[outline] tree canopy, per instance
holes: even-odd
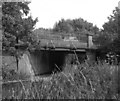
[[[28,4],[31,2],[3,2],[2,5],[2,33],[3,31],[2,38],[2,50],[5,51],[9,52],[12,55],[16,57],[17,68],[18,70],[18,63],[19,59],[22,54],[22,51],[20,51],[18,46],[22,45],[24,46],[24,50],[29,49],[27,48],[36,43],[37,45],[37,43],[32,33],[33,33],[33,30],[35,25],[37,21],[37,17],[34,21],[31,16],[28,16],[30,10]]]
[[[88,22],[81,18],[77,18],[79,19],[74,19],[72,20],[68,19],[66,20],[62,19],[57,23],[54,25],[53,31],[58,32],[75,33],[76,33],[84,31],[92,32],[96,33],[100,30],[99,29],[97,26],[93,26],[93,24]]]
[[[95,43],[101,47],[98,47],[104,51],[108,52],[112,51],[113,52],[120,52],[120,10],[117,6],[114,11],[113,9],[113,13],[108,17],[108,22],[104,23],[103,28],[100,33],[96,35]]]
[[[20,44],[18,43],[23,42],[24,44],[29,43],[31,43],[33,39],[32,34],[32,30],[33,30],[35,25],[37,21],[37,17],[34,21],[31,16],[28,16],[30,10],[28,6],[29,2],[3,2],[2,5],[2,20],[3,38],[2,37],[3,41],[3,50],[16,50],[16,44]]]

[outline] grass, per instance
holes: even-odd
[[[63,71],[59,73],[53,74],[51,76],[47,77],[38,77],[39,80],[35,81],[34,79],[34,82],[29,80],[25,76],[21,75],[19,75],[14,71],[13,71],[3,68],[3,74],[5,83],[2,84],[2,95],[3,99],[104,99],[102,100],[109,99],[119,99],[120,95],[118,94],[118,90],[120,87],[118,88],[118,76],[119,66],[113,66],[105,63],[101,63],[101,62],[91,64],[87,62],[86,62],[79,65],[73,65],[66,63],[66,64]],[[13,80],[16,82],[10,82],[8,83],[9,80]],[[27,81],[22,81],[23,79]]]

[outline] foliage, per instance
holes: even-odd
[[[39,77],[36,79],[34,79],[38,81],[23,81],[23,82],[19,80],[18,82],[14,83],[7,83],[3,84],[3,98],[14,99],[104,99],[102,100],[109,99],[118,99],[118,98],[120,95],[118,95],[117,89],[119,89],[117,84],[118,78],[119,80],[117,73],[118,75],[118,66],[114,66],[99,62],[94,64],[89,64],[86,62],[80,65],[76,65],[78,66],[73,65],[67,64],[69,65],[64,67],[66,68],[60,73],[50,75],[52,76],[46,77]],[[70,71],[67,70],[71,69],[70,70]]]
[[[2,28],[3,32],[2,37],[2,50],[4,51],[8,51],[13,55],[16,57],[17,67],[18,69],[18,61],[20,57],[22,54],[23,53],[19,50],[19,46],[22,44],[24,48],[24,50],[28,48],[31,44],[36,43],[32,34],[32,32],[37,21],[37,17],[34,21],[31,16],[28,16],[29,12],[29,10],[30,10],[28,6],[29,2],[3,2],[2,5]]]
[[[120,20],[119,22],[120,19],[119,20],[120,15],[120,10],[117,6],[114,11],[113,9],[113,11],[112,16],[111,14],[109,18],[108,16],[108,22],[103,25],[104,31],[106,31],[113,34],[113,35],[116,34],[120,34],[118,32],[120,25],[119,27],[120,23]]]
[[[120,60],[119,62],[120,56],[120,10],[117,6],[114,11],[113,9],[113,11],[112,16],[111,14],[108,18],[108,22],[104,23],[103,28],[100,32],[101,33],[96,34],[93,39],[94,39],[94,43],[98,46],[99,51],[100,52],[98,53],[103,55],[104,53],[105,58],[107,54],[109,56],[111,55],[108,53],[112,53],[115,54],[111,56],[114,57],[116,57],[115,61],[116,59],[119,64]],[[112,58],[111,57],[107,57],[107,58],[111,58],[109,59],[111,63]]]
[[[103,30],[101,30],[100,34],[96,35],[95,42],[95,43],[101,47],[98,47],[104,50],[104,51],[111,52],[111,51],[116,53],[119,52],[120,52],[120,47],[119,49],[120,45],[120,33],[119,35],[120,29],[120,10],[117,6],[114,11],[113,9],[113,14],[108,17],[108,22],[106,22],[103,26]]]
[[[35,23],[36,25],[37,19],[33,20],[31,16],[28,16],[29,12],[29,10],[30,10],[28,6],[29,2],[3,2],[2,5],[2,15],[3,13],[2,20],[3,38],[2,37],[3,41],[3,50],[7,50],[12,52],[12,50],[14,54],[15,53],[18,47],[15,46],[18,44],[26,44],[28,47],[29,45],[32,41],[34,41],[31,34],[32,34],[32,31],[34,28]]]
[[[100,29],[97,28],[97,26],[93,26],[93,24],[88,22],[81,18],[77,19],[69,20],[71,19],[66,20],[62,19],[57,23],[55,25],[53,29],[53,31],[60,32],[72,33],[75,32],[73,33],[78,32],[85,30],[93,32],[93,31],[96,32]]]
[[[70,63],[66,64],[63,71],[59,73],[54,74],[54,72],[51,76],[47,77],[42,77],[34,78],[32,82],[27,80],[22,82],[21,79],[24,79],[23,75],[21,75],[17,74],[17,72],[13,70],[9,70],[9,67],[5,69],[3,65],[3,79],[6,83],[2,83],[2,89],[3,95],[2,93],[3,98],[12,99],[104,99],[102,100],[111,99],[120,99],[120,91],[118,91],[120,88],[119,84],[120,85],[119,81],[120,75],[118,75],[120,72],[119,65],[110,65],[99,61],[98,63],[93,63],[93,64],[85,62],[86,63],[80,64],[72,64]],[[32,20],[32,17],[24,18],[23,19],[23,14],[28,14],[29,8],[28,9],[25,2],[25,6],[23,3],[14,3],[10,2],[12,3],[4,3],[3,6],[3,18],[2,17],[3,25],[3,48],[13,51],[13,54],[16,49],[15,47],[16,43],[20,43],[21,42],[25,43],[33,41],[32,45],[30,46],[32,47],[37,43],[33,42],[34,38],[29,36],[35,36],[32,34],[33,26],[35,25],[36,21]],[[84,21],[83,19],[67,20],[62,19],[55,27],[52,31],[58,32],[71,33],[88,32],[92,32],[96,33],[96,43],[106,51],[107,50],[112,51],[110,46],[114,46],[116,51],[119,46],[119,34],[116,29],[117,24],[116,23],[119,19],[116,18],[120,16],[115,16],[119,13],[117,12],[119,11],[115,10],[114,15],[109,18],[110,19],[108,23],[104,24],[103,28],[105,28],[100,33],[98,28],[93,26],[92,24]],[[16,82],[9,83],[8,80],[15,80]],[[21,13],[21,8],[22,10],[25,13]],[[38,81],[33,81],[36,80]]]

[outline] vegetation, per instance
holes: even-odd
[[[73,20],[68,19],[66,20],[62,19],[57,23],[55,24],[53,29],[53,33],[56,34],[62,33],[61,36],[63,37],[67,35],[72,36],[76,36],[79,41],[83,40],[84,41],[86,42],[87,36],[85,35],[90,34],[98,34],[99,32],[99,28],[97,26],[93,26],[93,24],[89,22],[88,22],[85,20],[81,18],[77,18],[79,19],[71,19]]]
[[[96,27],[98,26],[93,26],[93,24],[88,22],[81,18],[77,19],[69,20],[70,19],[67,20],[61,19],[59,22],[54,25],[53,31],[58,32],[74,33],[85,31],[91,32],[95,32],[95,33],[100,30]],[[84,34],[86,34],[85,32]]]
[[[13,75],[11,72],[7,71],[6,74],[3,71],[3,75],[7,75],[6,76],[5,81],[6,83],[3,83],[3,98],[6,99],[51,99],[104,99],[102,100],[109,99],[120,99],[120,95],[118,95],[118,66],[112,66],[108,64],[99,62],[98,64],[89,64],[86,62],[84,63],[76,66],[76,65],[67,64],[64,69],[61,73],[52,74],[51,76],[47,77],[39,77],[35,79],[35,78],[31,81],[32,80],[25,79],[25,77],[19,75],[20,78],[21,76],[21,79],[15,78],[17,77],[15,73]],[[13,81],[14,82],[7,82],[8,81],[10,80],[11,81],[10,76],[10,74]],[[25,80],[25,81],[21,81],[23,80]],[[14,77],[14,81],[13,79]]]
[[[34,40],[34,38],[32,34],[32,32],[37,21],[37,17],[34,21],[31,16],[28,16],[29,12],[29,10],[30,10],[28,6],[29,2],[3,2],[2,5],[2,28],[3,32],[2,37],[2,47],[3,51],[8,51],[13,55],[16,57],[17,65],[18,63],[18,58],[20,57],[21,53],[18,48],[19,43],[20,44],[23,44],[24,48],[24,50],[26,49],[32,44],[36,42],[36,40]]]
[[[21,53],[21,50],[19,50],[19,44],[23,44],[24,48],[24,50],[30,49],[40,43],[38,43],[37,34],[34,38],[33,30],[35,25],[37,21],[37,19],[33,20],[31,16],[27,16],[29,15],[29,11],[28,2],[3,2],[2,7],[3,14],[2,21],[3,32],[2,36],[3,36],[2,40],[3,44],[3,50],[10,51],[10,55],[14,55],[16,57],[17,63],[15,62],[11,64],[6,65],[5,61],[3,61],[2,66],[2,75],[3,79],[2,90],[2,95],[3,99],[104,99],[102,100],[109,99],[119,99],[120,101],[120,84],[119,80],[120,76],[119,74],[120,72],[120,68],[119,70],[120,65],[111,65],[104,62],[99,61],[96,63],[91,63],[85,62],[81,64],[76,64],[66,63],[66,64],[63,71],[59,73],[54,74],[54,72],[51,76],[47,77],[37,77],[30,79],[26,75],[22,75],[18,74],[15,70],[15,68],[11,69],[12,66],[18,67],[18,59]],[[106,56],[106,54],[111,52],[115,54],[114,56],[117,56],[120,52],[120,38],[119,31],[120,23],[119,25],[120,12],[118,8],[116,8],[113,13],[113,15],[109,17],[109,21],[103,25],[103,29],[101,30],[96,27],[98,26],[93,26],[93,24],[86,21],[81,18],[72,20],[66,20],[62,19],[62,20],[55,24],[54,28],[51,30],[46,30],[47,33],[60,33],[58,32],[67,33],[75,33],[76,35],[80,35],[86,33],[95,33],[94,39],[94,43],[99,47],[101,53],[104,52]],[[42,29],[41,33],[44,33],[44,29]],[[36,30],[35,33],[39,33]],[[35,47],[35,49],[37,48],[39,47]]]
[[[94,42],[97,46],[98,45],[102,55],[104,52],[105,54],[110,53],[112,52],[114,55],[115,56],[119,55],[118,58],[120,58],[120,32],[119,34],[120,30],[120,10],[117,6],[114,11],[113,9],[113,14],[108,17],[108,22],[106,22],[103,26],[103,28],[98,35],[97,33],[94,40]]]

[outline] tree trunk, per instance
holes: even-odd
[[[18,56],[15,56],[16,58],[17,70],[18,72],[18,68],[19,64],[18,66],[19,61]]]
[[[18,66],[19,61],[18,56],[18,46],[16,46],[16,57],[15,55],[16,59],[17,68],[17,72],[19,67]],[[16,42],[18,45],[18,37],[16,37]]]

